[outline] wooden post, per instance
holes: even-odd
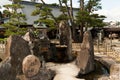
[[[105,51],[107,55],[107,43],[105,43]]]
[[[100,52],[99,47],[99,38],[97,41],[97,46],[98,52]]]

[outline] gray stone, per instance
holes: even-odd
[[[28,55],[28,56],[24,58],[22,65],[22,67],[23,73],[24,73],[26,77],[32,77],[36,75],[37,74],[38,74],[41,64],[39,60],[40,59],[33,55]]]
[[[54,76],[55,76],[55,72],[54,71],[43,68],[41,68],[38,74],[32,77],[26,79],[29,80],[53,80]]]
[[[112,59],[108,57],[103,57],[98,60],[98,61],[102,63],[109,71],[111,67],[111,66],[117,63]]]
[[[11,62],[10,64],[11,59],[10,56],[9,58],[5,60],[0,63],[0,80],[15,80],[16,78],[17,73],[16,72],[11,66]]]
[[[107,76],[103,76],[99,78],[97,79],[99,80],[109,80],[109,77]]]
[[[11,62],[10,62],[12,67],[14,68],[12,69],[15,69],[17,73],[22,72],[22,64],[23,60],[27,55],[31,54],[28,43],[27,44],[27,40],[26,42],[22,37],[15,35],[11,36],[7,39],[5,54],[4,56],[6,57],[4,58],[8,58],[11,57]]]
[[[22,69],[25,76],[26,80],[53,80],[51,79],[55,76],[55,72],[51,70],[49,70],[45,68],[41,68],[41,64],[42,65],[39,60],[40,59],[33,55],[28,55],[28,56],[24,58],[22,65]]]
[[[77,57],[76,62],[77,65],[80,69],[80,74],[86,74],[94,70],[94,55],[93,42],[91,34],[88,30],[87,32],[84,33],[84,36],[83,41],[81,45],[81,50]]]
[[[34,55],[39,57],[43,56],[45,60],[51,59],[50,58],[51,55],[50,50],[50,40],[46,37],[42,38],[44,39],[37,39],[34,41],[34,45],[33,50]]]
[[[28,42],[31,53],[32,54],[33,54],[33,50],[34,44],[33,42],[35,38],[33,34],[33,32],[29,31],[31,32],[27,32],[23,37],[24,40]]]
[[[117,75],[117,73],[120,77],[120,64],[113,64],[110,68],[110,75]]]
[[[1,57],[0,59],[0,63],[2,61]]]
[[[67,47],[66,56],[67,54],[68,60],[72,60],[73,56],[72,58],[72,35],[71,30],[68,24],[69,23],[65,21],[61,21],[59,25],[60,41],[60,45],[66,45]]]

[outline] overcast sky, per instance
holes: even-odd
[[[103,9],[96,12],[97,13],[98,13],[102,15],[105,15],[107,18],[106,17],[105,21],[120,21],[120,0],[101,0],[102,8]],[[0,5],[8,4],[11,3],[9,0],[0,0]],[[79,7],[79,2],[78,1],[80,0],[73,0],[73,6],[75,7]],[[58,0],[43,0],[47,3],[58,3]],[[30,0],[26,0],[28,1]]]

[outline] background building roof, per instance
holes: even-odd
[[[39,4],[38,3],[26,1],[21,1],[23,2],[19,3],[25,7],[21,10],[19,11],[25,14],[27,19],[26,23],[27,21],[27,24],[31,25],[34,24],[34,20],[35,21],[40,17],[38,16],[31,16],[32,12],[36,9],[35,6],[35,4]],[[61,14],[63,13],[61,12],[60,11],[59,6],[56,6],[48,5],[52,10],[53,15],[56,17],[57,17]],[[73,13],[74,17],[75,16],[78,10],[77,8],[74,8]]]

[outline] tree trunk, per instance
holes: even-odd
[[[80,10],[83,11],[84,9],[84,0],[80,0]]]
[[[83,32],[84,25],[84,22],[81,22],[80,27],[80,43],[82,43],[83,39],[83,34],[84,30]],[[80,11],[84,11],[84,0],[80,0]]]
[[[73,40],[76,40],[75,35],[75,26],[73,17],[72,17],[68,6],[66,2],[65,5],[69,16],[70,18],[70,24],[72,25],[70,25],[72,29],[72,33],[71,33]],[[68,25],[69,25],[69,24],[68,23]]]
[[[80,28],[80,43],[82,43],[83,39],[83,25],[85,24],[81,23]]]
[[[70,11],[73,22],[74,20],[73,11],[72,0],[70,0]]]
[[[49,11],[50,14],[54,20],[57,26],[58,26],[58,24],[57,20],[53,14],[52,15],[51,11]],[[44,5],[45,5],[47,4],[43,1],[45,0],[41,0]]]
[[[72,37],[75,42],[77,41],[76,38],[76,33],[75,28],[76,26],[74,22],[73,9],[73,7],[72,0],[70,0],[70,11],[72,23]]]
[[[61,1],[59,0],[60,8],[62,8],[63,7]],[[65,16],[65,12],[63,11],[62,12]]]

